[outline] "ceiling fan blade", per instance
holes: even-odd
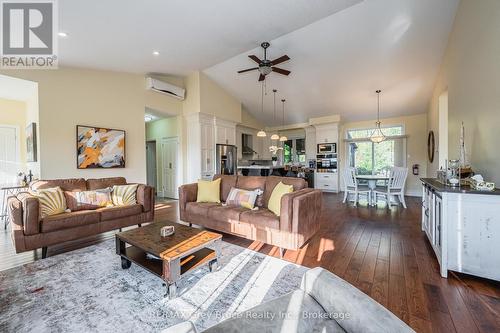
[[[270,65],[273,66],[286,61],[290,59],[287,55],[284,55],[280,57],[272,61],[271,61]]]
[[[260,73],[259,80],[258,79],[259,82],[265,80],[265,75],[261,74]]]
[[[255,68],[251,68],[243,70],[238,71],[237,73],[242,73],[258,69],[260,67],[253,67]]]
[[[291,72],[290,71],[275,67],[272,67],[272,71],[283,75],[289,75]]]
[[[261,62],[261,61],[257,56],[253,55],[249,55],[248,57],[253,60],[258,64],[262,63]]]

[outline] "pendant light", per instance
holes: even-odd
[[[263,80],[261,87],[261,109],[262,115],[264,112],[264,82]],[[266,137],[267,135],[263,128],[257,133],[257,137]]]
[[[372,133],[370,137],[370,140],[374,143],[378,143],[383,142],[386,138],[381,129],[381,124],[379,114],[380,116],[380,96],[381,90],[376,90],[377,95],[377,99],[378,103],[377,108],[377,118],[376,127]]]
[[[275,89],[273,89],[274,97],[273,95],[274,107],[274,120],[276,120],[276,94],[277,90]],[[271,137],[271,140],[279,140],[280,138],[279,134],[277,133],[273,133]]]
[[[281,100],[282,104],[282,124],[284,128],[285,116],[285,99],[283,99]],[[279,138],[280,143],[281,142],[284,142],[288,140],[288,138],[284,135]]]

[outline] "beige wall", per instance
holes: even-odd
[[[406,190],[406,194],[418,196],[421,195],[421,183],[418,178],[426,177],[427,173],[427,152],[426,148],[427,130],[427,114],[420,114],[416,115],[406,116],[392,118],[382,119],[381,120],[383,126],[398,125],[403,125],[407,136],[406,155],[406,164],[409,169],[409,175],[407,181]],[[375,120],[368,121],[350,122],[342,124],[339,135],[341,140],[345,139],[347,129],[356,129],[369,128],[374,126]],[[346,153],[346,145],[341,141],[339,147],[341,162],[341,171],[345,170],[347,158]],[[412,174],[412,168],[413,164],[419,164],[420,168],[420,174],[416,176]]]
[[[18,140],[19,162],[20,162],[19,169],[21,171],[26,171],[26,134],[25,129],[27,125],[27,110],[26,102],[14,100],[4,99],[0,98],[0,125],[7,125],[16,127],[19,135]]]
[[[242,119],[241,114],[241,103],[229,94],[212,80],[207,77],[204,73],[200,72],[199,76],[200,80],[200,112],[218,117],[227,120],[232,121],[236,123],[240,123]]]
[[[494,0],[462,0],[459,6],[448,45],[429,109],[429,127],[436,131],[438,127],[438,98],[440,94],[448,89],[448,106],[449,110],[448,141],[449,158],[459,158],[459,130],[462,121],[466,129],[466,142],[471,164],[476,173],[481,173],[486,179],[496,182],[498,188],[500,184],[500,160],[498,152],[498,132],[500,124],[500,63],[499,59],[500,49],[500,1]],[[438,165],[431,165],[432,177]]]
[[[125,176],[129,181],[145,182],[146,176],[144,111],[150,95],[157,101],[163,99],[166,106],[171,98],[163,94],[151,95],[145,89],[144,75],[95,70],[67,68],[62,68],[58,70],[18,70],[0,71],[0,74],[38,82],[39,129],[39,146],[41,157],[40,173],[42,178],[85,177],[83,178],[100,177]],[[75,133],[77,124],[122,129],[126,131],[126,167],[122,169],[107,169],[77,170],[76,165]]]

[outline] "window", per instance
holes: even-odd
[[[347,149],[349,166],[356,168],[358,173],[363,175],[372,174],[387,174],[393,166],[405,166],[405,159],[406,141],[404,137],[400,137],[404,134],[402,126],[395,126],[382,129],[383,133],[387,136],[386,140],[380,143],[372,143],[369,139],[373,129],[356,129],[347,131]]]
[[[306,161],[305,145],[305,141],[304,137],[299,139],[291,139],[284,142],[283,147],[283,159],[284,163],[290,163],[294,162],[305,163]]]

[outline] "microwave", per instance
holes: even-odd
[[[337,153],[337,144],[335,143],[323,143],[317,145],[317,153],[320,154]]]

